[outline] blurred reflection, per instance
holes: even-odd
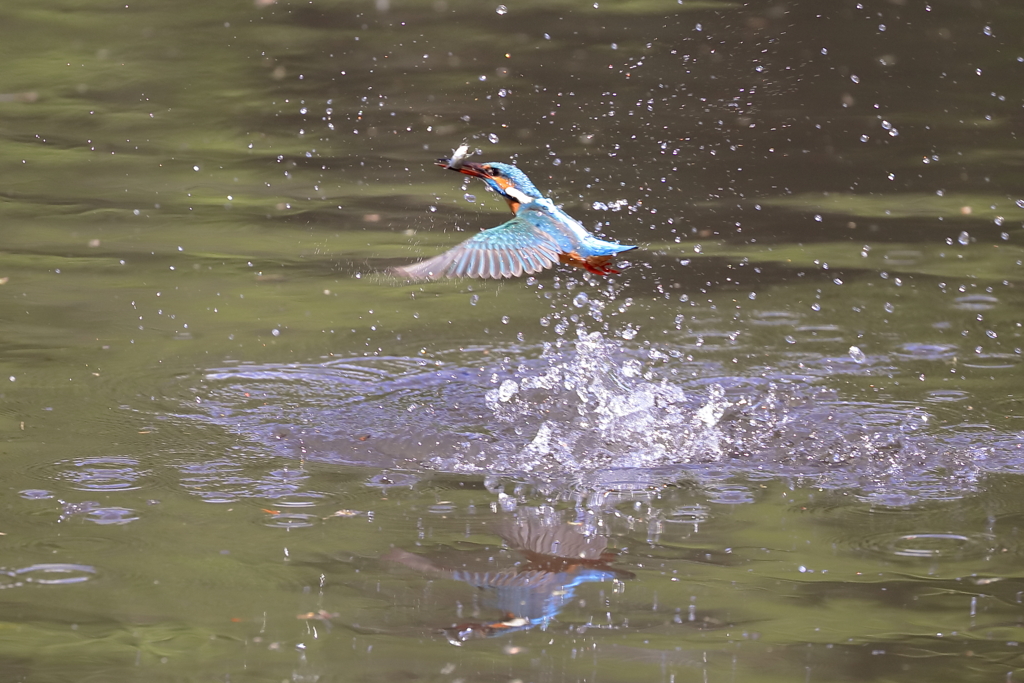
[[[587,536],[580,525],[560,522],[532,508],[519,512],[514,519],[503,520],[495,531],[509,547],[522,555],[523,561],[513,568],[494,572],[477,572],[443,567],[422,556],[395,548],[381,559],[400,564],[423,573],[464,582],[486,592],[485,605],[494,608],[504,616],[499,620],[485,623],[468,622],[443,630],[451,643],[458,645],[472,638],[490,637],[546,625],[574,596],[574,588],[583,583],[635,577],[631,572],[609,566],[617,555],[607,550],[607,538],[599,536]]]

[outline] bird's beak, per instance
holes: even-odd
[[[481,165],[473,162],[463,161],[457,165],[452,165],[452,159],[446,158],[438,158],[435,163],[440,167],[459,172],[476,177],[488,177]]]

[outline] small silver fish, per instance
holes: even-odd
[[[458,170],[462,168],[463,163],[468,157],[472,155],[469,151],[469,145],[464,142],[453,153],[452,157],[448,160],[448,164],[447,168],[454,170]]]

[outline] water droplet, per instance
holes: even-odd
[[[470,305],[476,306],[479,300],[479,295],[475,294],[474,294],[470,297],[469,301]]]
[[[469,193],[465,193],[467,194],[464,194],[464,198],[467,202],[474,203],[475,203],[476,199],[475,195]]]
[[[884,310],[889,313],[890,313],[894,312],[894,306],[891,302],[886,302],[884,305]]]
[[[493,133],[492,133],[487,136],[488,141],[494,144],[498,143],[499,139],[497,135]]]
[[[631,378],[638,377],[642,374],[643,367],[641,362],[635,359],[631,359],[623,363],[621,370],[623,376]]]
[[[510,319],[509,316],[503,316],[501,319],[501,323],[504,324],[508,324]]]
[[[789,344],[794,344],[796,343],[796,339],[791,335],[785,335],[784,340]]]
[[[1024,199],[1018,199],[1016,202],[1016,206],[1020,208],[1024,209]]]
[[[861,364],[866,361],[866,355],[859,347],[855,346],[851,346],[849,349],[849,355],[856,363]]]
[[[500,15],[504,15],[508,13],[508,8],[504,5],[499,5],[496,9],[496,13]]]
[[[870,138],[868,135],[864,134],[863,133],[860,137],[860,141],[863,142],[867,142]]]
[[[622,331],[621,335],[622,339],[631,340],[636,337],[637,333],[635,329],[631,328],[627,328]]]
[[[498,389],[498,397],[499,401],[506,403],[511,400],[516,393],[518,393],[519,385],[514,380],[508,379],[501,383]]]
[[[588,303],[589,299],[588,294],[580,292],[573,300],[573,304],[577,307],[582,307]]]
[[[859,76],[855,75],[851,75],[850,80],[854,83],[858,83],[861,81],[860,80]]]
[[[962,245],[968,245],[970,241],[970,234],[966,231],[962,231],[958,237],[957,241]]]

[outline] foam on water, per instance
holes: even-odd
[[[823,384],[826,370],[804,360],[790,368],[767,368],[747,376],[730,376],[714,364],[694,361],[670,345],[640,347],[578,326],[575,337],[563,337],[541,348],[492,349],[489,358],[506,358],[481,367],[456,356],[452,361],[369,357],[298,366],[246,365],[214,370],[207,375],[198,413],[180,418],[198,419],[245,438],[256,451],[314,460],[423,472],[436,471],[504,475],[568,487],[641,487],[685,477],[717,482],[734,474],[789,477],[828,488],[852,488],[864,496],[882,501],[944,498],[971,490],[986,471],[1019,469],[1024,446],[1021,434],[974,423],[936,425],[927,403],[846,400]]]

